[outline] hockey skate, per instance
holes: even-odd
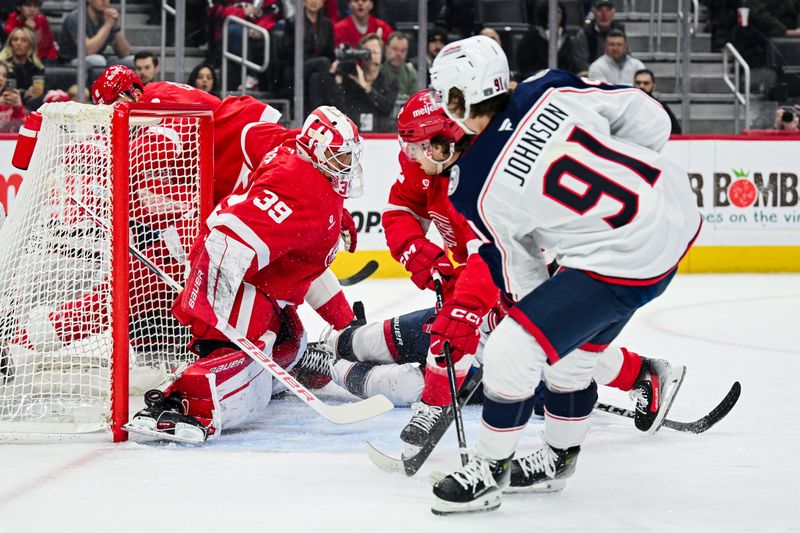
[[[331,378],[335,380],[337,378],[334,366],[338,358],[330,347],[323,342],[308,343],[306,350],[294,368],[293,372],[297,380],[310,388],[320,388],[329,382]]]
[[[409,423],[405,426],[400,435],[401,440],[407,445],[406,450],[403,454],[405,456],[415,455],[420,448],[430,440],[433,428],[444,421],[445,408],[438,406],[432,406],[420,401],[411,405],[414,413]]]
[[[670,409],[685,376],[686,368],[681,365],[672,365],[666,360],[642,358],[642,367],[630,395],[636,402],[634,422],[637,429],[652,434],[659,430]]]
[[[145,393],[145,402],[147,407],[139,412],[123,427],[126,431],[151,436],[170,441],[193,444],[203,444],[208,436],[208,428],[194,417],[183,414],[180,400],[173,397],[165,397],[160,390],[154,389]]]
[[[511,458],[500,460],[491,460],[478,454],[472,456],[467,464],[439,481],[433,486],[434,502],[431,509],[434,514],[443,515],[460,513],[483,512],[497,509],[501,505],[502,491],[508,484]]]
[[[503,490],[506,493],[533,492],[544,493],[561,491],[566,484],[566,480],[574,473],[580,448],[579,446],[566,449],[557,449],[545,444],[542,448],[527,456],[512,461],[509,486]]]

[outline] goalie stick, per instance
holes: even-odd
[[[376,395],[366,399],[351,403],[339,405],[330,405],[323,402],[276,363],[264,352],[229,324],[217,324],[217,329],[258,364],[266,370],[276,379],[281,382],[294,394],[327,420],[337,424],[349,424],[369,419],[394,409],[393,403],[383,395]],[[183,287],[141,253],[137,248],[129,243],[128,248],[130,253],[174,290],[179,293]],[[90,208],[74,197],[67,191],[62,188],[61,192],[81,209],[99,227],[107,231],[111,230],[106,223],[94,214]]]
[[[741,391],[741,386],[738,381],[734,383],[729,391],[719,404],[706,415],[692,422],[682,422],[665,419],[663,426],[679,431],[699,434],[708,430],[728,414],[736,404],[739,398]],[[595,407],[596,409],[628,418],[634,418],[635,414],[632,410],[626,409],[603,403],[597,403]]]
[[[376,271],[380,264],[375,260],[369,260],[359,271],[352,275],[338,280],[339,284],[342,286],[352,286],[368,278]]]
[[[365,443],[368,456],[375,466],[388,473],[403,473],[409,477],[415,475],[430,455],[454,420],[454,410],[452,404],[446,408],[439,421],[431,428],[429,440],[425,443],[415,455],[398,459],[385,454],[368,442]],[[458,408],[462,409],[468,402],[475,392],[482,381],[483,368],[479,367],[469,373],[458,393]]]

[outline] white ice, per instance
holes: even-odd
[[[380,472],[367,459],[361,442],[368,440],[389,454],[400,455],[399,432],[410,416],[408,409],[398,409],[372,421],[348,426],[330,425],[293,397],[271,402],[253,427],[228,433],[200,448],[133,441],[120,444],[82,443],[0,446],[0,533],[37,532],[198,532],[202,531],[451,532],[489,532],[550,531],[667,532],[800,531],[800,404],[797,400],[800,380],[800,275],[679,275],[663,296],[639,311],[618,340],[638,353],[662,357],[688,366],[688,374],[669,417],[678,421],[694,420],[709,411],[738,379],[742,384],[742,398],[729,416],[705,434],[695,435],[664,429],[652,437],[638,432],[629,419],[595,411],[593,426],[584,445],[576,474],[561,494],[506,496],[498,512],[439,518],[430,513],[431,490],[427,478],[432,470],[450,470],[459,464],[455,434],[452,428],[418,475],[412,478]],[[369,318],[377,319],[431,305],[433,299],[404,280],[373,280],[348,288],[349,298],[364,300]],[[465,413],[468,442],[475,443],[480,408],[471,406]],[[532,419],[520,449],[529,450],[537,445],[542,422]],[[629,407],[631,401],[622,393],[600,389],[601,400]],[[322,329],[320,320],[304,312],[312,337]],[[347,394],[327,389],[327,401],[344,401]]]

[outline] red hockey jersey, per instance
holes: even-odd
[[[461,265],[456,271],[457,281],[446,296],[457,298],[464,303],[471,303],[485,313],[497,302],[498,290],[493,284],[487,267],[478,254],[468,252],[474,246],[475,253],[480,243],[462,215],[455,210],[448,198],[449,178],[441,175],[429,176],[401,152],[399,159],[401,174],[390,190],[389,203],[383,214],[382,221],[390,253],[398,261],[414,240],[425,238],[429,226],[432,221],[454,260]]]
[[[242,318],[231,314],[242,299],[247,298],[247,286],[251,286],[277,304],[301,304],[311,283],[321,275],[332,262],[337,252],[344,198],[334,192],[328,180],[309,163],[298,158],[293,149],[281,146],[266,156],[254,173],[252,185],[244,195],[230,195],[220,203],[206,222],[190,253],[192,268],[189,280],[197,280],[193,286],[188,285],[179,297],[178,307],[190,316],[194,326],[199,322],[214,326],[221,320],[234,324]]]

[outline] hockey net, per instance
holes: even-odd
[[[0,440],[38,440],[39,436],[103,432],[123,441],[127,434],[120,428],[128,419],[128,395],[161,384],[172,370],[190,357],[185,347],[189,335],[169,312],[176,293],[128,252],[130,243],[171,276],[182,283],[187,252],[211,206],[212,141],[211,112],[188,107],[168,109],[138,104],[103,106],[61,103],[42,106],[43,122],[32,161],[9,216],[0,230]]]

